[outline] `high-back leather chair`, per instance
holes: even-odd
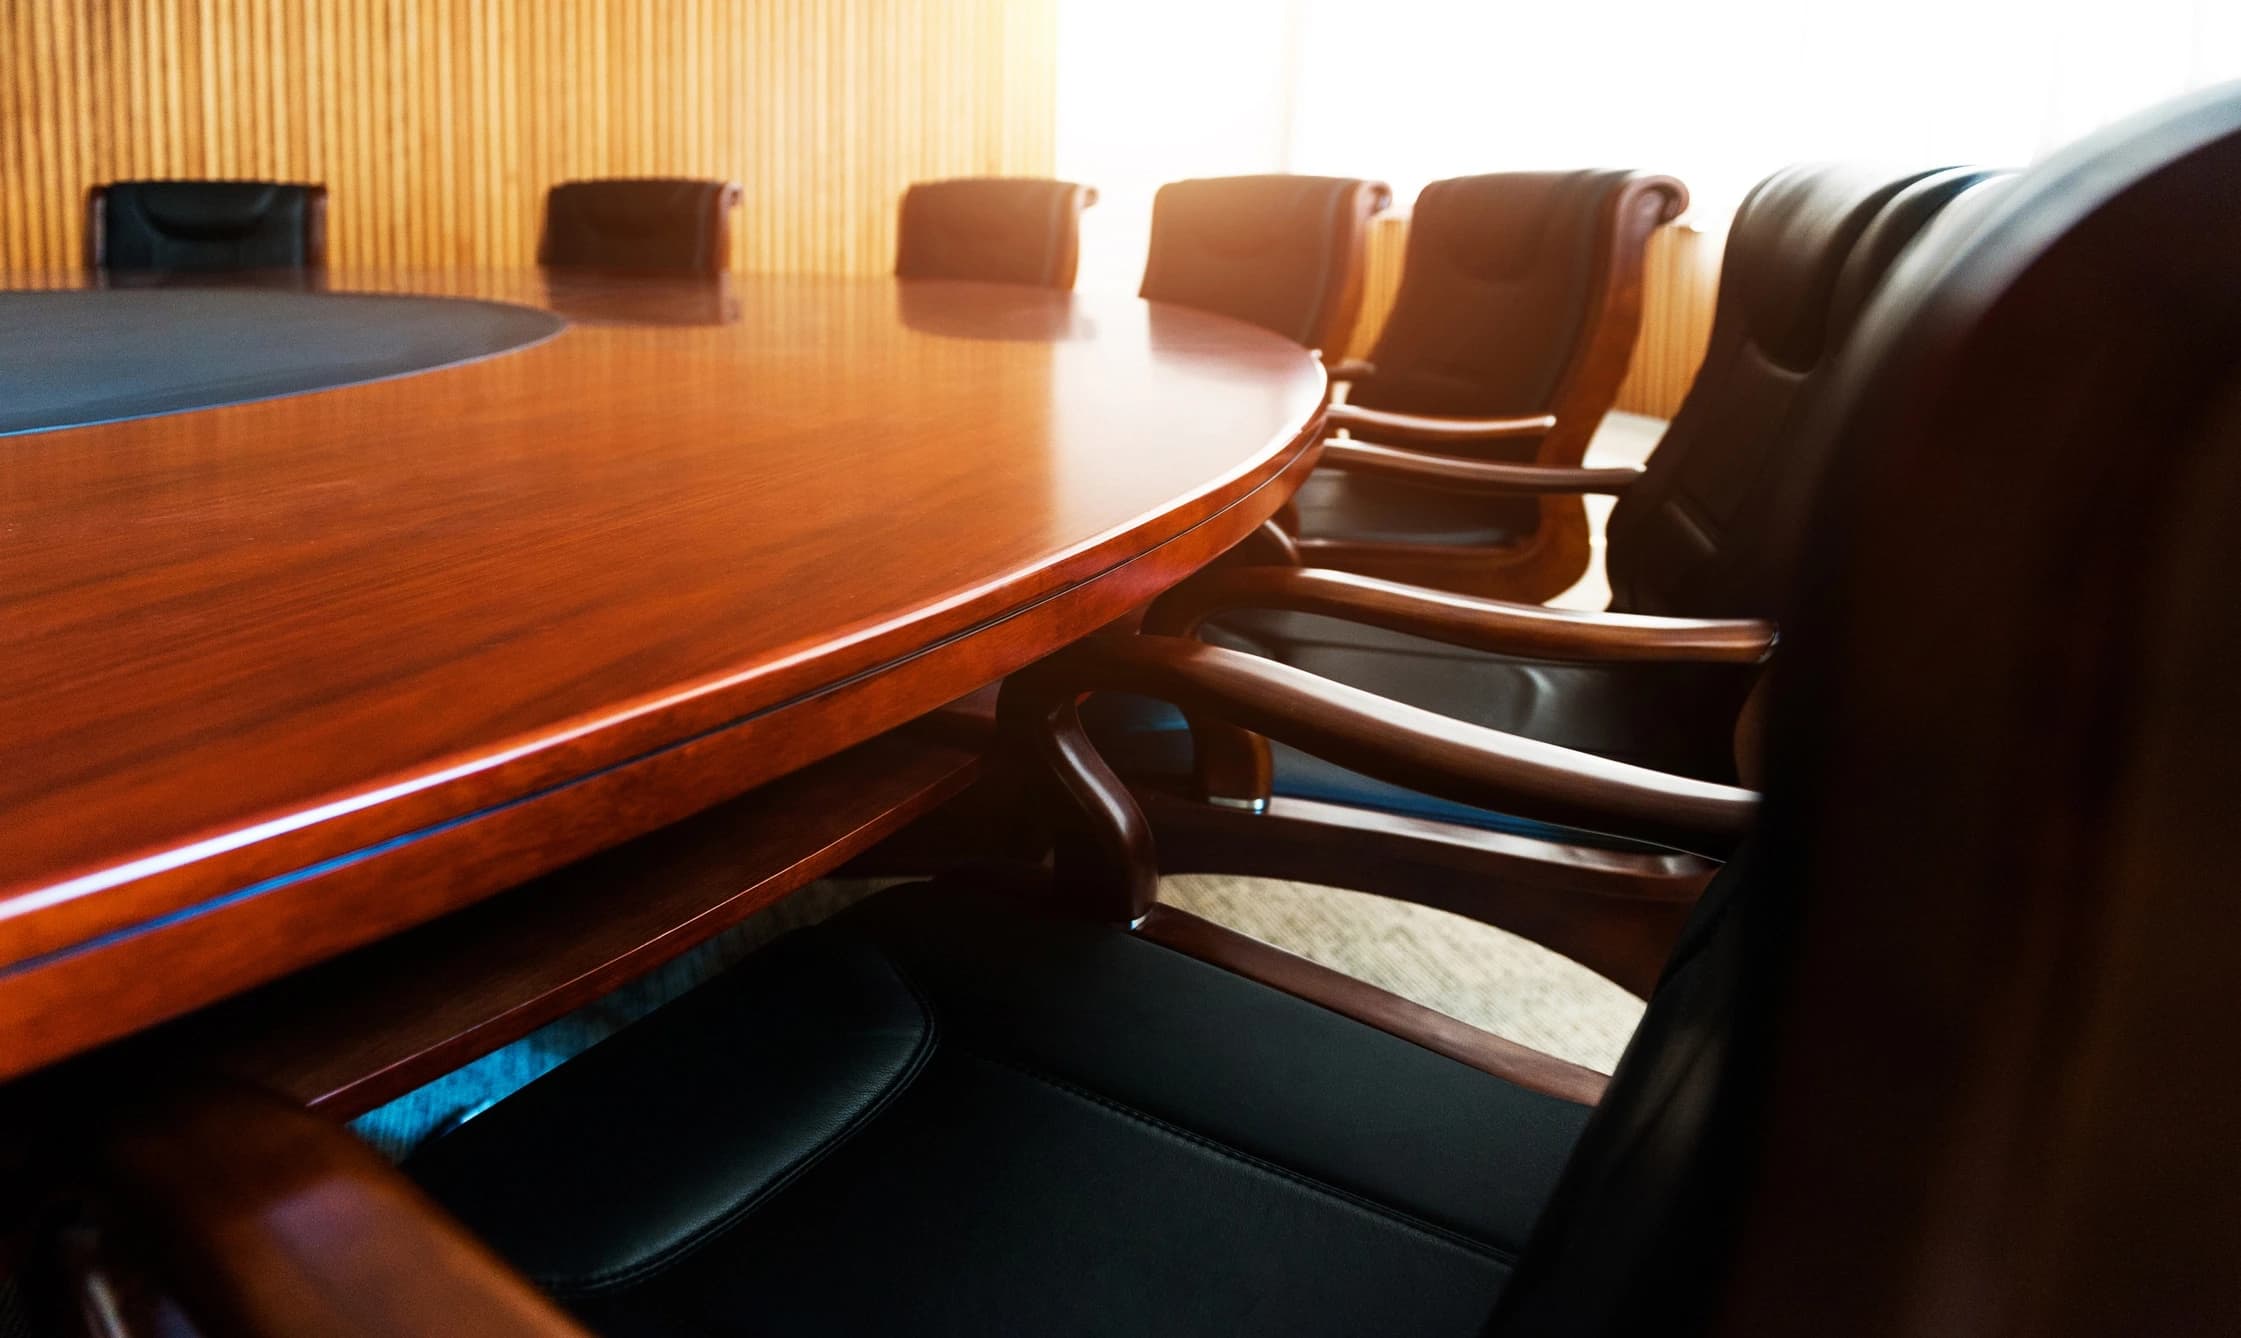
[[[741,202],[737,184],[718,180],[671,178],[619,178],[564,182],[549,190],[537,260],[541,265],[626,271],[714,274],[727,268],[730,243],[729,213]]]
[[[84,243],[85,262],[89,269],[119,271],[318,270],[326,265],[326,187],[253,181],[145,180],[99,184],[88,191]]]
[[[1140,296],[1150,300],[1193,307],[1257,324],[1313,349],[1332,349],[1349,333],[1359,312],[1366,272],[1367,224],[1390,203],[1390,188],[1375,181],[1292,175],[1263,175],[1178,181],[1163,186],[1155,197],[1151,236]]]
[[[1640,329],[1646,255],[1652,233],[1685,211],[1688,193],[1673,177],[1606,169],[1481,175],[1434,182],[1422,191],[1411,214],[1400,289],[1368,360],[1333,367],[1349,390],[1329,422],[1364,440],[1479,458],[1575,467],[1619,392]],[[1569,585],[1585,568],[1588,550],[1584,513],[1576,496],[1479,496],[1421,517],[1422,490],[1330,472],[1311,480],[1296,502],[1296,534],[1317,563],[1516,597],[1545,597]]]
[[[1802,167],[1781,171],[1760,184],[1746,200],[1726,252],[1711,339],[1696,381],[1641,472],[1620,490],[1605,533],[1612,613],[1709,618],[1771,617],[1776,610],[1789,553],[1818,471],[1798,450],[1802,413],[1814,383],[1830,372],[1864,306],[1900,253],[1931,218],[1966,193],[1976,192],[1967,208],[1982,209],[2007,188],[2006,178],[1979,169],[1953,168],[1874,188],[1849,217],[1817,212],[1814,183],[1827,181],[1829,169]],[[1801,248],[1777,246],[1764,219],[1781,228],[1857,236],[1838,264],[1827,254],[1816,263]]]
[[[1903,258],[1815,406],[1805,448],[1826,455],[1806,550],[1785,584],[1785,664],[1775,687],[1764,830],[1706,899],[1581,1144],[1489,1331],[1768,1333],[1809,1320],[1815,1334],[2225,1332],[2241,1324],[2241,1290],[2220,1260],[2240,1246],[2241,1165],[2216,1152],[2241,1114],[2241,1074],[2215,1002],[2237,965],[2220,808],[2241,776],[2241,720],[2226,689],[2241,611],[2222,587],[2241,550],[2241,260],[2229,240],[2241,217],[2241,85],[2230,85],[2121,123],[2020,176],[1974,218]]]
[[[1942,211],[1985,187],[1986,173],[1966,168],[1904,176],[1836,166],[1781,171],[1751,193],[1732,230],[1712,356],[1646,473],[1627,476],[1611,553],[1625,593],[1609,615],[1550,611],[1310,568],[1274,565],[1217,571],[1177,590],[1154,609],[1147,626],[1254,654],[1454,720],[1722,784],[1738,779],[1734,733],[1775,637],[1773,589],[1791,565],[1782,552],[1819,470],[1799,445],[1807,395],[1829,371],[1863,303],[1907,244]],[[1632,988],[1646,988],[1707,868],[1655,848],[1422,795],[1306,752],[1237,732],[1202,714],[1191,730],[1177,713],[1138,700],[1098,698],[1084,708],[1099,741],[1139,787],[1177,870],[1285,876],[1433,903],[1536,936],[1548,904],[1594,889],[1595,922],[1562,921],[1557,947]],[[1453,848],[1429,868],[1414,837],[1443,830]],[[1523,839],[1548,855],[1523,872],[1507,869]],[[1564,878],[1540,877],[1559,849],[1573,866]]]
[[[1558,416],[1555,433],[1584,442],[1607,410],[1626,371],[1641,318],[1641,281],[1649,235],[1686,210],[1688,191],[1672,177],[1608,169],[1561,172],[1500,173],[1436,181],[1425,187],[1411,212],[1401,285],[1365,365],[1350,377],[1348,403],[1356,407],[1444,417]]]
[[[1098,200],[1094,188],[1054,179],[983,177],[915,183],[905,193],[901,202],[895,275],[900,279],[941,278],[1027,284],[1059,289],[1072,289],[1078,267],[1080,214]]]

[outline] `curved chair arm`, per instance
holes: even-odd
[[[1722,857],[1748,829],[1759,803],[1756,792],[1649,770],[1467,723],[1377,696],[1267,659],[1170,636],[1095,639],[1061,652],[1007,682],[1000,710],[1010,731],[1050,768],[1071,800],[1092,817],[1103,848],[1105,895],[1141,916],[1156,891],[1156,868],[1143,815],[1086,738],[1074,706],[1080,694],[1097,691],[1135,693],[1171,702],[1191,717],[1215,719],[1282,741],[1352,770],[1430,795],[1550,822]]]
[[[182,1301],[201,1333],[244,1336],[469,1333],[509,1338],[589,1338],[583,1330],[376,1153],[330,1121],[256,1089],[210,1084],[147,1103],[110,1135],[96,1140],[94,1169],[126,1220],[121,1223],[162,1284]]]
[[[1325,426],[1332,430],[1344,429],[1377,440],[1405,445],[1439,446],[1510,440],[1538,439],[1556,428],[1556,416],[1548,414],[1503,418],[1447,418],[1383,411],[1342,403],[1330,406]]]
[[[1327,440],[1318,467],[1432,485],[1451,491],[1521,494],[1621,493],[1641,476],[1640,467],[1591,468],[1535,465],[1439,455],[1345,439]]]
[[[1156,603],[1143,625],[1148,634],[1190,637],[1207,618],[1234,608],[1276,609],[1326,615],[1478,650],[1547,659],[1595,662],[1679,662],[1757,664],[1769,657],[1779,636],[1775,624],[1760,620],[1681,619],[1555,609],[1479,598],[1326,569],[1268,566],[1214,570],[1177,588]]]
[[[1375,365],[1365,359],[1352,358],[1325,361],[1325,368],[1328,378],[1334,382],[1362,380],[1375,374]]]

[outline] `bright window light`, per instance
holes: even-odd
[[[1873,5],[1805,0],[1608,0],[1567,4],[1417,0],[1062,0],[1059,70],[1058,172],[1099,187],[1105,200],[1085,218],[1082,286],[1132,290],[1140,273],[1152,193],[1162,181],[1192,176],[1281,170],[1385,179],[1403,208],[1425,182],[1450,175],[1543,168],[1633,166],[1676,174],[1690,185],[1700,226],[1721,227],[1749,185],[1786,162],[1851,158],[1895,165],[2021,165],[2103,124],[2190,89],[2241,76],[2241,4],[2231,0],[1879,0]]]

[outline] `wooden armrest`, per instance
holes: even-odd
[[[1364,379],[1374,374],[1376,366],[1365,359],[1347,358],[1334,361],[1325,359],[1326,375],[1333,381],[1350,381]]]
[[[156,1102],[97,1145],[95,1167],[140,1248],[201,1331],[215,1335],[493,1335],[499,1338],[588,1338],[583,1330],[371,1149],[328,1120],[251,1088],[201,1085]]]
[[[1556,426],[1556,416],[1547,414],[1508,418],[1446,418],[1381,411],[1343,403],[1330,406],[1325,426],[1332,430],[1345,429],[1363,437],[1385,442],[1431,446],[1545,437]]]
[[[1681,662],[1755,664],[1767,659],[1777,642],[1777,627],[1769,621],[1679,619],[1553,609],[1480,598],[1327,569],[1269,566],[1213,570],[1175,589],[1156,603],[1144,625],[1148,634],[1190,637],[1204,620],[1228,609],[1255,608],[1316,613],[1479,650],[1539,658],[1599,662]]]
[[[1071,705],[1070,692],[1107,691],[1135,693],[1171,702],[1195,718],[1214,718],[1284,742],[1349,769],[1426,794],[1505,813],[1722,856],[1750,826],[1759,798],[1753,791],[1661,773],[1459,721],[1363,691],[1264,658],[1175,637],[1137,636],[1090,641],[1046,661],[1021,684],[1007,713],[1016,717],[1026,700]]]
[[[1318,467],[1390,478],[1440,487],[1448,490],[1514,494],[1618,494],[1643,475],[1639,467],[1592,468],[1547,466],[1446,456],[1346,439],[1327,440]]]

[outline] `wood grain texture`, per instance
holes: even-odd
[[[326,183],[335,263],[422,267],[523,265],[533,256],[544,189],[567,178],[671,174],[740,181],[746,193],[731,239],[734,266],[745,272],[880,273],[893,261],[896,199],[913,180],[979,174],[1049,175],[1054,157],[1056,0],[362,0],[0,0],[0,267],[60,267],[77,263],[85,190],[103,180],[150,177],[244,177]]]
[[[393,932],[680,818],[937,708],[1140,606],[1244,537],[1271,515],[1315,457],[1325,378],[1310,355],[1274,334],[1185,310],[1004,285],[773,278],[737,281],[740,319],[709,326],[574,325],[547,343],[477,364],[310,395],[12,439],[0,475],[11,517],[0,546],[0,691],[16,708],[0,757],[0,1065],[16,1072]],[[483,294],[553,302],[618,280],[493,275]]]
[[[1627,376],[1621,385],[1615,407],[1622,411],[1669,419],[1684,398],[1708,347],[1724,236],[1683,223],[1664,226],[1652,235],[1646,259],[1642,323]],[[1382,328],[1399,286],[1409,221],[1404,211],[1375,219],[1370,230],[1366,290],[1361,313],[1344,351],[1348,357],[1366,357]]]
[[[1627,378],[1622,384],[1615,406],[1618,410],[1669,419],[1684,400],[1709,346],[1725,232],[1709,233],[1685,224],[1668,226],[1653,234],[1646,258],[1643,321]]]

